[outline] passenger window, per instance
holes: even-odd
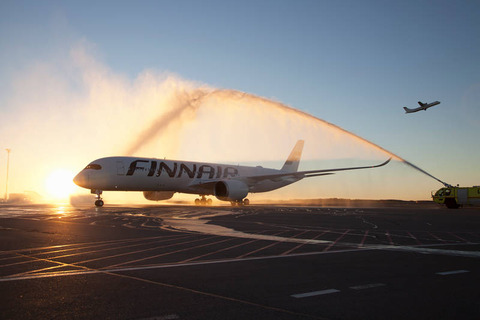
[[[89,164],[85,169],[101,170],[103,168],[100,165],[96,164]]]

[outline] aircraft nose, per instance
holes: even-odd
[[[73,182],[77,185],[81,187],[85,187],[87,185],[88,181],[88,174],[82,171],[74,177]]]

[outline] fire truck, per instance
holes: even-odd
[[[458,208],[465,205],[469,205],[476,206],[480,205],[480,186],[467,187],[463,187],[446,185],[446,186],[438,190],[431,193],[433,201],[439,204],[444,204],[447,208],[454,209]]]

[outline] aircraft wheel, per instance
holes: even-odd
[[[210,199],[207,199],[207,205],[210,206],[212,205],[212,199],[208,198]]]
[[[98,207],[102,207],[104,204],[103,200],[96,200],[95,202],[95,206]]]
[[[195,199],[195,205],[200,205],[200,199],[196,198],[198,199]]]
[[[245,199],[241,202],[243,202],[243,205],[248,206],[250,203],[249,199],[245,198],[247,199]]]
[[[207,202],[208,201],[204,198],[200,200],[200,204],[203,206],[205,206]]]

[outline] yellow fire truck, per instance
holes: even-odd
[[[439,204],[445,204],[447,208],[454,209],[458,208],[464,205],[480,205],[480,186],[467,187],[463,187],[446,185],[445,187],[440,189],[436,191],[432,191],[432,197],[433,201]]]

